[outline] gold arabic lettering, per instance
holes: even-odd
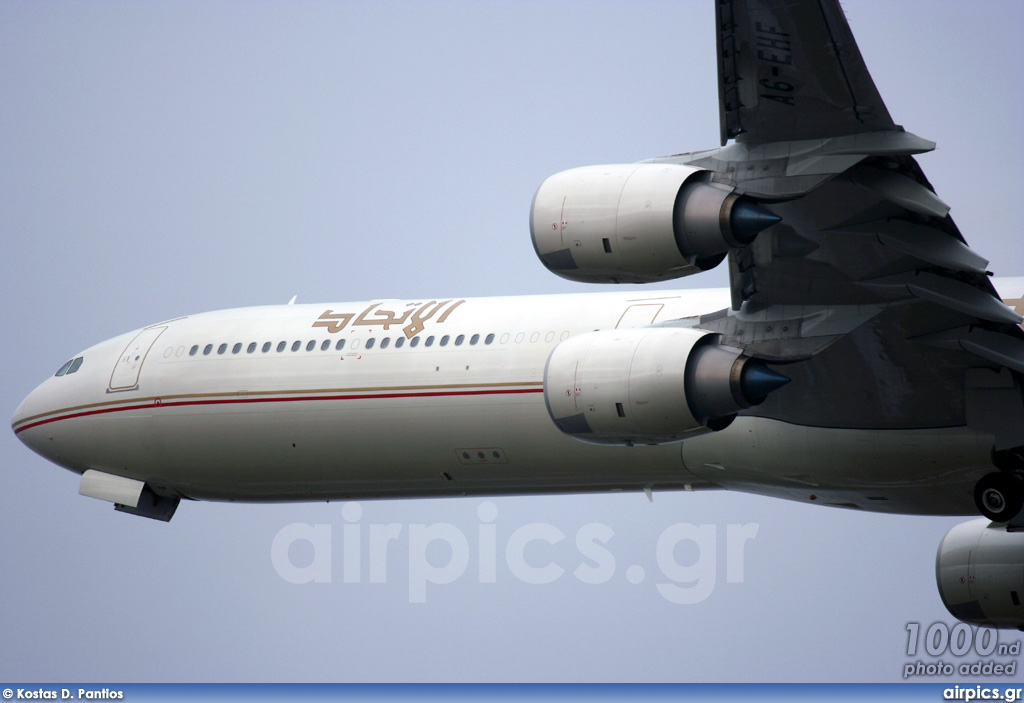
[[[404,325],[403,332],[408,339],[424,331],[426,322],[445,310],[435,322],[443,323],[456,308],[463,304],[465,300],[453,301],[449,299],[438,302],[433,300],[425,303],[414,302],[404,305],[408,309],[401,313],[381,308],[382,303],[373,303],[359,313],[337,313],[331,309],[325,310],[311,326],[322,327],[332,334],[340,332],[349,325],[356,326],[380,327],[387,331],[393,325]]]
[[[333,310],[328,309],[313,323],[313,327],[326,327],[330,333],[338,333],[350,322],[354,315],[351,313],[343,313],[335,314]]]

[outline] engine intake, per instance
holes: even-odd
[[[1024,629],[1024,532],[1009,532],[1004,524],[991,522],[983,518],[955,526],[945,536],[939,546],[936,561],[936,577],[940,596],[946,608],[954,617],[969,623],[994,627]]]
[[[761,403],[768,394],[790,380],[734,348],[718,345],[719,335],[688,328],[637,328],[599,331],[579,335],[557,345],[548,359],[544,380],[545,401],[552,420],[564,432],[582,441],[603,444],[659,444],[681,440],[726,427],[739,410]]]
[[[729,249],[750,244],[759,232],[781,219],[725,185],[710,182],[710,171],[682,165],[650,163],[583,167],[554,174],[542,184],[535,195],[531,213],[531,236],[539,258],[551,272],[574,281],[601,283],[641,283],[678,278],[712,268],[723,260]]]

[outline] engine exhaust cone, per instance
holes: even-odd
[[[781,218],[758,205],[745,199],[741,199],[732,206],[729,218],[729,224],[733,237],[743,244],[750,244],[761,231],[779,222]]]
[[[747,363],[743,370],[740,381],[741,392],[748,401],[755,404],[761,402],[770,393],[788,383],[791,379],[758,363]]]

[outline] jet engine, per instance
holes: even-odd
[[[601,444],[659,444],[681,440],[726,427],[738,411],[761,402],[769,393],[790,380],[735,348],[719,345],[720,335],[689,328],[636,328],[596,331],[575,336],[557,345],[549,356],[544,375],[544,396],[550,416],[562,432],[582,441]]]
[[[747,246],[759,232],[781,219],[739,194],[732,187],[711,182],[711,171],[682,165],[647,163],[643,164],[596,166],[572,169],[548,177],[535,194],[531,212],[531,237],[539,258],[550,271],[569,280],[594,283],[643,283],[682,277],[712,268],[723,260],[730,248]]]
[[[946,608],[954,617],[969,623],[1000,628],[1015,628],[1024,630],[1024,531],[1009,531],[1004,523],[992,523],[983,518],[958,525],[947,533],[940,544],[936,560],[936,575],[940,596]]]

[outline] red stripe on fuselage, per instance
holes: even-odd
[[[294,402],[310,402],[334,400],[354,400],[475,396],[515,394],[542,393],[544,388],[524,389],[457,391],[447,391],[404,393],[356,394],[315,396],[292,396],[269,398],[234,398],[162,402],[159,398],[149,403],[97,409],[59,415],[27,424],[14,430],[15,434],[31,428],[64,420],[133,410],[156,409],[171,407],[238,404]]]

